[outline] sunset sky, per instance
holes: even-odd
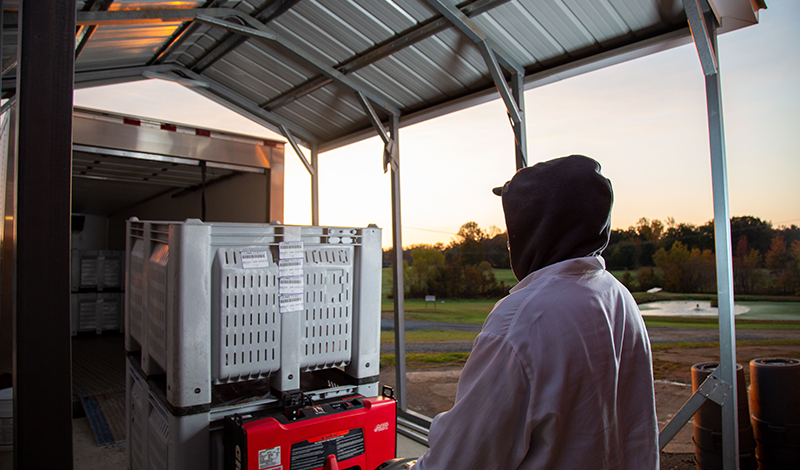
[[[597,159],[614,185],[615,199],[612,227],[626,228],[642,217],[701,224],[713,218],[704,79],[694,45],[687,45],[525,92],[529,164],[579,152]],[[755,215],[776,225],[800,225],[800,30],[800,1],[772,0],[760,14],[761,24],[720,36],[719,41],[731,215]],[[403,244],[449,242],[462,224],[473,220],[485,229],[493,225],[505,230],[500,199],[490,191],[514,175],[513,137],[502,102],[498,100],[399,130],[403,216]],[[376,137],[320,155],[320,221],[322,225],[363,226],[373,222],[384,228],[384,246],[391,245],[390,178],[382,169],[382,142]],[[75,91],[75,105],[285,140],[274,133],[178,85],[154,80]],[[285,224],[310,224],[310,179],[301,162],[287,145]]]

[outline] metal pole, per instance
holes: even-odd
[[[722,104],[717,41],[717,19],[709,3],[703,0],[682,0],[705,78],[714,207],[715,240],[720,344],[720,364],[714,374],[724,383],[730,384],[731,388],[722,406],[723,469],[739,470],[738,398],[736,379],[736,354],[731,236]]]
[[[313,168],[313,172],[311,172],[311,195],[312,217],[312,226],[319,226],[319,176],[318,153],[318,149],[319,147],[317,143],[311,143],[311,167]]]
[[[512,96],[516,104],[520,118],[519,123],[512,123],[515,140],[516,170],[518,170],[527,166],[527,146],[524,104],[524,74],[518,73],[514,73],[511,78],[512,92]]]
[[[16,285],[14,313],[14,464],[16,469],[73,468],[72,441],[70,282],[71,162],[74,53],[76,5],[74,1],[48,0],[22,0],[19,5],[17,96],[17,150],[18,193],[16,235]],[[42,451],[42,443],[46,443],[46,451]]]
[[[720,354],[719,378],[733,386],[729,396],[722,407],[723,445],[723,467],[727,469],[739,469],[738,453],[739,441],[737,410],[738,403],[736,379],[736,353],[732,264],[731,233],[728,199],[727,176],[722,108],[719,73],[706,77],[706,81],[714,204],[715,241],[719,314]]]
[[[395,344],[396,383],[396,397],[399,409],[403,411],[407,410],[406,391],[405,331],[404,314],[403,252],[402,245],[401,202],[400,188],[399,147],[396,147],[396,159],[391,166],[392,219],[393,247],[394,252],[393,277]],[[393,114],[390,119],[389,131],[395,146],[399,146],[399,116]]]

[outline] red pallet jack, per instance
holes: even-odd
[[[396,459],[396,404],[391,387],[384,387],[381,397],[368,397],[353,395],[313,403],[306,394],[298,393],[284,396],[284,405],[282,410],[231,416],[225,419],[225,470],[357,470],[398,470],[410,468],[417,459]]]

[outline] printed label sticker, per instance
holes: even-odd
[[[242,269],[264,268],[269,267],[269,258],[266,250],[261,250],[257,251],[243,251],[239,253],[242,263]]]
[[[259,470],[265,469],[278,466],[281,464],[281,450],[280,446],[267,449],[259,450],[258,454],[259,466]]]
[[[304,254],[304,241],[286,241],[279,243],[279,256],[281,260],[290,259],[303,258]]]
[[[284,277],[303,276],[303,258],[297,259],[283,259],[279,260],[279,275],[282,279]]]
[[[304,281],[302,276],[296,276],[292,277],[281,277],[279,280],[279,295],[290,294],[302,294],[304,287]]]
[[[303,296],[302,294],[290,294],[286,295],[279,295],[279,310],[281,314],[294,312],[303,310],[304,307]]]

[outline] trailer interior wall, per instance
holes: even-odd
[[[205,188],[206,208],[205,222],[229,222],[266,223],[270,222],[269,205],[269,169],[266,174],[241,173],[217,184]],[[188,218],[201,218],[201,189],[180,195],[177,191],[137,205],[109,218],[109,250],[125,250],[125,222],[131,217],[136,217],[142,220],[163,220],[182,221]]]

